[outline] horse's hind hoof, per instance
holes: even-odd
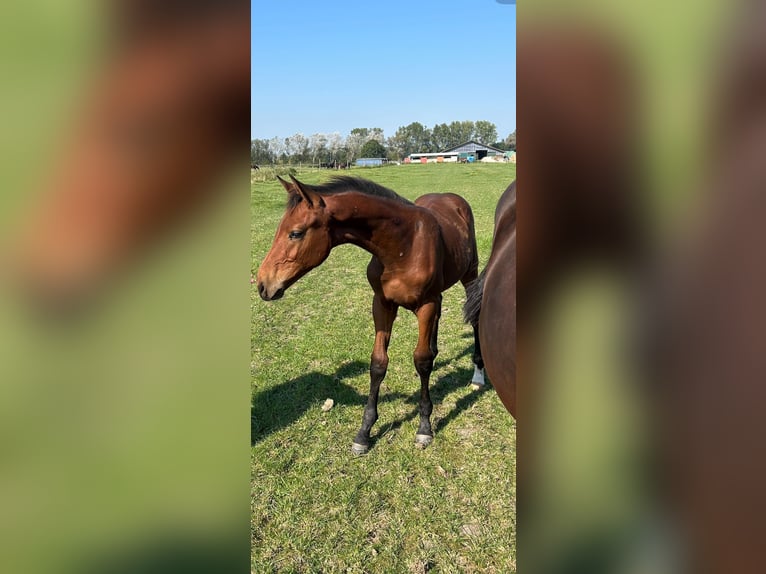
[[[432,435],[416,434],[415,439],[416,446],[420,448],[425,448],[432,443],[433,439]]]
[[[474,373],[471,382],[471,388],[474,390],[480,390],[484,388],[485,384],[485,380],[484,371],[482,367],[481,370],[478,366],[474,365]]]
[[[361,455],[367,454],[369,448],[367,445],[363,445],[355,442],[352,445],[351,450],[353,454],[358,456]]]

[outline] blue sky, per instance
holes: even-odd
[[[340,132],[344,137],[354,127],[381,127],[388,138],[398,127],[417,121],[427,126],[458,120],[487,120],[496,124],[500,140],[513,131],[516,125],[516,6],[489,0],[451,0],[422,2],[343,0],[327,2],[304,0],[252,0],[252,22],[251,137],[256,138],[286,137],[295,133]]]

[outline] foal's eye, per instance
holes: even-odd
[[[305,235],[305,231],[298,230],[294,230],[289,233],[289,239],[294,240],[301,239]]]

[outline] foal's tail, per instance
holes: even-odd
[[[463,307],[463,312],[464,322],[468,323],[475,327],[478,325],[481,307],[486,270],[486,266],[477,279],[473,281],[466,286],[466,301]]]

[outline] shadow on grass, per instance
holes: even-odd
[[[473,350],[473,334],[465,334],[460,338],[466,338],[470,339],[470,344],[460,353],[450,358],[444,358],[441,354],[437,355],[434,365],[434,372],[444,367],[457,361],[466,356],[472,356]],[[472,377],[474,371],[470,370],[468,377]]]
[[[352,387],[342,382],[343,379],[352,378],[368,371],[369,365],[358,360],[342,364],[334,374],[326,374],[318,372],[309,373],[262,391],[253,392],[251,406],[251,446],[273,433],[288,426],[297,420],[312,406],[332,395],[336,404],[348,405],[365,403],[366,396],[361,395]]]
[[[448,395],[469,385],[473,374],[473,366],[469,368],[462,367],[441,376],[433,383],[433,373],[430,389],[431,400],[435,405],[443,402]],[[454,407],[441,418],[435,419],[432,414],[432,423],[433,431],[437,435],[460,414],[470,408],[483,394],[493,388],[488,382],[482,389],[474,390],[457,400]],[[399,429],[404,422],[419,417],[419,409],[420,391],[418,387],[415,392],[405,398],[406,402],[413,405],[412,411],[392,422],[381,425],[378,432],[371,437],[371,445],[388,434]],[[472,344],[462,352],[451,358],[435,363],[434,374],[440,368],[474,352]]]
[[[340,366],[334,374],[314,372],[292,379],[263,391],[254,392],[251,405],[251,446],[256,444],[271,434],[293,424],[310,408],[331,395],[337,405],[360,405],[359,417],[368,395],[362,394],[342,380],[368,372],[369,365],[360,361],[351,361]],[[379,403],[403,399],[414,407],[405,415],[391,422],[379,420],[373,430],[370,443],[371,448],[383,436],[399,429],[404,422],[419,417],[418,406],[420,391],[416,384],[412,394],[389,392],[380,395]],[[430,389],[432,401],[437,404],[443,402],[447,395],[467,386],[474,371],[471,367],[458,369],[442,375],[434,383],[433,374]],[[483,389],[472,392],[459,399],[449,413],[434,423],[434,431],[438,432],[444,428],[461,413],[471,407],[486,390],[492,387],[488,385]],[[472,343],[454,357],[437,359],[433,373],[473,352]],[[357,430],[349,429],[350,435]]]

